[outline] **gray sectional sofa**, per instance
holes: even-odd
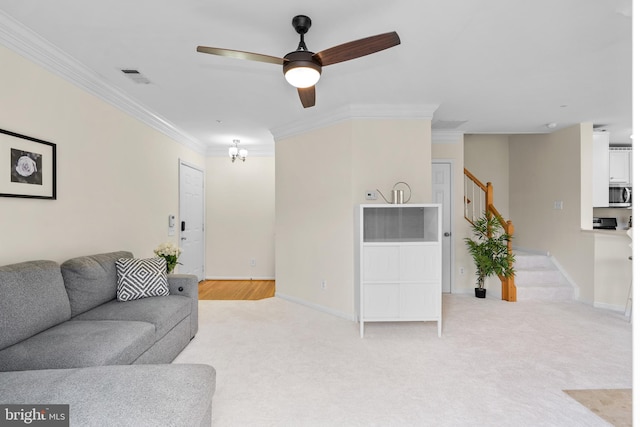
[[[198,284],[195,275],[168,275],[169,295],[122,301],[116,299],[117,280],[116,259],[134,257],[130,252],[114,252],[75,258],[61,264],[51,261],[31,261],[0,267],[0,404],[23,403],[70,404],[72,425],[88,425],[74,422],[74,414],[95,414],[94,407],[104,401],[105,407],[118,401],[122,419],[95,419],[92,425],[155,425],[131,423],[131,414],[139,414],[139,421],[144,418],[155,419],[144,406],[123,410],[121,395],[146,393],[143,400],[155,402],[157,413],[158,407],[176,405],[170,398],[172,389],[191,402],[205,402],[195,408],[188,405],[189,418],[162,419],[162,425],[210,425],[211,398],[215,389],[215,371],[208,365],[168,365],[194,337],[198,329]],[[99,400],[89,404],[87,395]],[[49,395],[53,401],[41,402]],[[175,408],[174,414],[183,414]],[[36,384],[30,378],[38,378]]]

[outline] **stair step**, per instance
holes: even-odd
[[[555,283],[559,285],[563,285],[567,282],[564,276],[558,269],[553,270],[548,269],[528,270],[519,269],[516,265],[516,280],[520,285],[524,285],[540,283]]]
[[[519,301],[534,300],[565,301],[574,299],[574,290],[562,272],[556,266],[549,257],[545,255],[531,254],[520,252],[516,252],[516,261],[514,265],[516,272],[515,282],[517,289],[517,297]]]
[[[543,285],[529,286],[521,286],[516,283],[517,291],[517,297],[518,301],[538,300],[557,301],[569,301],[574,299],[574,291],[572,287],[568,286],[547,286]]]
[[[516,265],[521,269],[528,269],[551,268],[554,270],[555,266],[548,256],[544,255],[532,255],[521,253],[515,252],[516,260]]]

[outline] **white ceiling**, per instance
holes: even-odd
[[[254,152],[273,150],[273,130],[299,123],[309,123],[347,106],[382,106],[408,110],[438,105],[433,118],[433,128],[469,133],[548,133],[547,123],[557,123],[557,129],[582,121],[606,125],[613,142],[631,143],[631,0],[350,0],[295,1],[115,0],[96,2],[73,0],[0,0],[0,42],[16,50],[7,33],[26,32],[52,56],[71,58],[96,81],[135,102],[210,152],[224,152],[234,138]],[[224,58],[195,52],[197,44],[281,56],[297,48],[298,38],[290,22],[296,14],[307,14],[314,22],[305,39],[309,49],[316,52],[349,41],[394,30],[398,32],[402,45],[359,59],[325,67],[317,88],[317,106],[303,110],[295,89],[287,84],[278,65]],[[135,68],[150,80],[151,84],[135,84],[123,75],[122,68]]]

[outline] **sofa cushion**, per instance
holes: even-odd
[[[186,317],[190,316],[191,310],[191,298],[175,295],[170,295],[162,298],[147,298],[125,302],[114,300],[74,317],[73,320],[113,320],[142,321],[150,323],[155,326],[155,339],[158,340],[165,336],[170,330]]]
[[[186,426],[211,425],[211,405],[216,385],[216,372],[210,365],[183,364],[169,365],[106,366],[77,369],[51,370],[0,373],[0,402],[28,405],[36,403],[59,404],[69,404],[71,426],[87,427],[148,426]],[[36,422],[31,425],[42,424]]]
[[[166,259],[159,257],[147,259],[121,258],[116,260],[117,282],[117,299],[120,301],[130,301],[148,297],[163,296],[169,295],[169,290],[166,272]]]
[[[155,330],[153,325],[145,322],[125,321],[79,321],[71,320],[62,323],[12,346],[0,351],[0,371],[74,368],[92,366],[130,364],[155,343]]]
[[[70,303],[65,289],[59,265],[52,261],[31,261],[27,262],[0,267],[0,341],[0,349],[8,347],[44,330],[67,320],[71,317]]]
[[[71,315],[75,316],[92,308],[116,298],[117,276],[115,263],[118,258],[133,258],[132,253],[123,251],[73,258],[64,262],[60,267],[71,306]]]

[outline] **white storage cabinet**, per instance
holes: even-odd
[[[360,262],[358,299],[359,305],[360,335],[364,336],[364,322],[399,321],[437,321],[438,336],[441,336],[442,306],[442,224],[441,204],[410,204],[402,205],[380,204],[362,204],[360,208],[360,231],[359,246]]]
[[[609,168],[610,175],[609,184],[617,184],[632,185],[632,151],[631,147],[610,147],[609,158],[610,167]]]

